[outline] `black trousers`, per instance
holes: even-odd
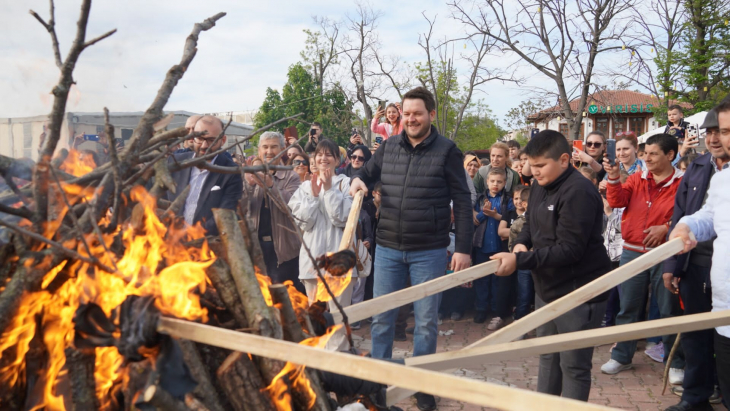
[[[714,349],[713,351],[714,330],[710,329],[681,334],[681,343],[685,356],[685,373],[683,388],[682,400],[692,404],[706,403],[714,390],[715,372]],[[689,263],[685,276],[679,281],[679,290],[684,306],[684,314],[689,315],[710,312],[712,308],[710,281],[710,268]]]
[[[723,396],[723,402],[726,408],[730,410],[730,339],[721,335],[715,331],[714,336],[714,345],[716,356],[716,366],[720,390]]]
[[[273,242],[269,241],[260,241],[268,275],[274,284],[280,284],[286,281],[292,281],[296,289],[300,291],[301,293],[306,294],[304,287],[299,278],[299,256],[279,264],[277,258]]]

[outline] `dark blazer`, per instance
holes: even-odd
[[[231,174],[223,174],[210,171],[203,185],[193,219],[194,223],[200,221],[202,225],[210,235],[218,235],[218,230],[213,217],[212,210],[218,208],[235,210],[242,196],[243,188],[241,173]],[[191,172],[191,168],[190,167],[171,173],[177,188],[177,194],[168,191],[167,196],[169,201],[174,201],[185,186],[189,185]],[[236,166],[229,153],[225,152],[218,155],[213,164],[221,166]],[[177,153],[167,159],[169,163],[185,161],[192,158],[194,153],[190,152]],[[215,186],[221,189],[212,190]]]
[[[712,155],[708,153],[697,158],[687,167],[676,193],[675,199],[674,210],[672,218],[672,227],[675,227],[679,220],[686,215],[691,215],[701,209],[707,192],[712,174]],[[663,273],[673,273],[674,276],[680,278],[684,276],[687,266],[687,260],[693,251],[689,253],[672,256],[664,262]]]

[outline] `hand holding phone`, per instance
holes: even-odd
[[[607,139],[606,142],[606,157],[608,161],[611,166],[615,166],[616,164],[616,140],[614,139]]]

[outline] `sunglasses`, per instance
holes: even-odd
[[[592,147],[599,148],[604,144],[601,142],[587,142],[584,144],[588,147]]]
[[[300,166],[305,165],[305,162],[302,160],[295,160],[291,163],[295,166]]]
[[[363,162],[365,161],[365,157],[361,156],[353,155],[349,157],[354,161],[356,160],[362,162]]]

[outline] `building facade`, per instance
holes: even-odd
[[[656,97],[638,92],[626,90],[610,91],[598,91],[589,96],[586,109],[582,114],[582,123],[580,129],[580,138],[584,139],[587,134],[595,130],[600,130],[608,137],[614,137],[618,132],[633,131],[638,136],[661,126],[652,111],[653,107],[659,106],[660,103]],[[558,105],[530,116],[528,119],[535,129],[543,130],[548,129],[558,131],[567,136],[569,132],[568,122],[562,115],[562,110]],[[569,102],[572,110],[577,111],[579,99]]]
[[[48,115],[14,118],[0,118],[0,154],[16,158],[28,158],[37,161],[41,138],[47,124]],[[92,142],[104,133],[104,115],[100,112],[67,112],[65,117],[61,132],[60,148],[70,148],[74,136],[83,135]],[[132,136],[134,130],[144,113],[140,112],[118,112],[110,114],[110,122],[114,127],[115,140],[125,145]],[[241,154],[241,148],[248,148],[249,141],[242,142],[253,132],[253,126],[232,122],[226,131],[228,138],[226,144],[232,154]],[[184,111],[174,111],[174,118],[168,126],[168,130],[184,126],[188,118],[196,113]]]

